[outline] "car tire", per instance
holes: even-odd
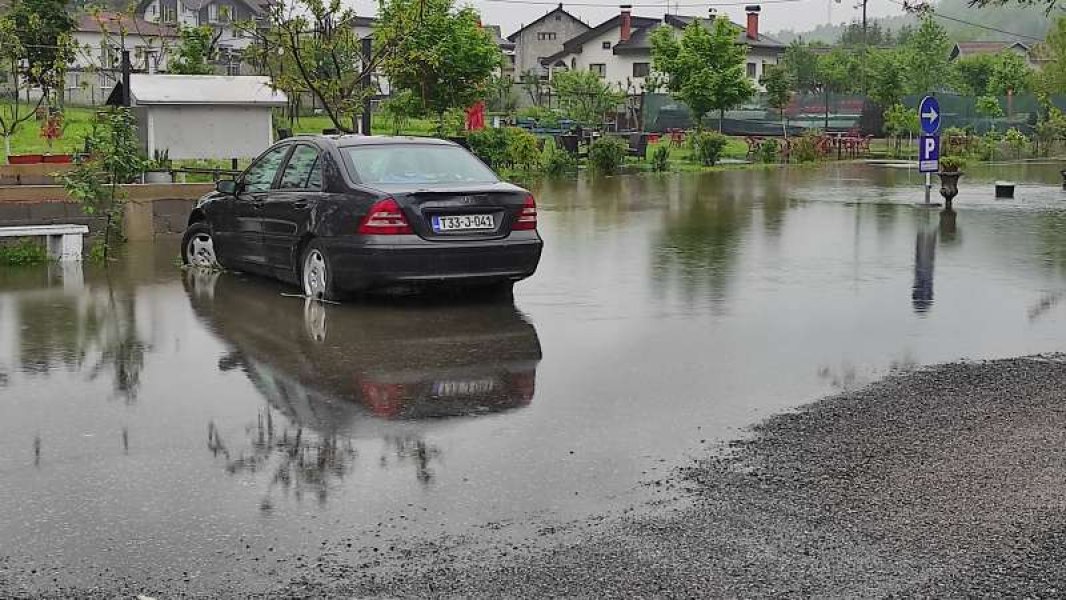
[[[300,283],[303,294],[309,298],[331,301],[338,299],[332,266],[327,252],[323,245],[317,240],[312,240],[304,249],[301,255],[300,268]]]
[[[191,224],[184,233],[181,244],[181,257],[183,265],[195,267],[214,269],[222,268],[218,257],[213,236],[209,226],[203,221]]]

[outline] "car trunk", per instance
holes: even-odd
[[[509,235],[516,217],[522,209],[528,193],[509,184],[497,183],[493,184],[472,184],[461,186],[425,186],[413,190],[409,187],[382,190],[392,196],[400,206],[415,232],[424,239],[435,241],[485,240],[505,237]]]

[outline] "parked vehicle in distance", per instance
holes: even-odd
[[[300,136],[282,140],[263,153],[235,180],[218,181],[216,191],[203,197],[193,209],[181,247],[184,264],[254,272],[300,285],[307,296],[330,300],[345,292],[413,285],[441,283],[505,290],[535,272],[544,245],[537,231],[537,211],[534,198],[526,189],[501,181],[485,164],[455,143],[438,139],[347,135],[343,136]]]

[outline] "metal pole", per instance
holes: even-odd
[[[123,49],[121,53],[121,73],[123,90],[122,91],[122,106],[127,107],[131,107],[131,91],[130,86],[131,72],[130,51]]]
[[[371,100],[370,96],[371,80],[371,75],[369,67],[372,60],[372,38],[368,36],[361,40],[361,50],[363,66],[363,75],[361,83],[361,87],[364,95],[362,111],[360,123],[360,132],[364,135],[371,135]]]
[[[925,174],[925,204],[929,206],[931,199],[931,189],[932,185],[931,180],[931,173],[927,172]]]

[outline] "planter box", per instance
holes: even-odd
[[[26,154],[22,155],[9,155],[8,160],[9,164],[35,164],[43,162],[43,155],[39,154]]]
[[[150,170],[144,172],[143,182],[147,184],[173,183],[173,175],[169,170],[165,171],[156,171]]]
[[[57,164],[68,164],[72,162],[73,157],[69,154],[47,154],[42,157],[42,163]]]

